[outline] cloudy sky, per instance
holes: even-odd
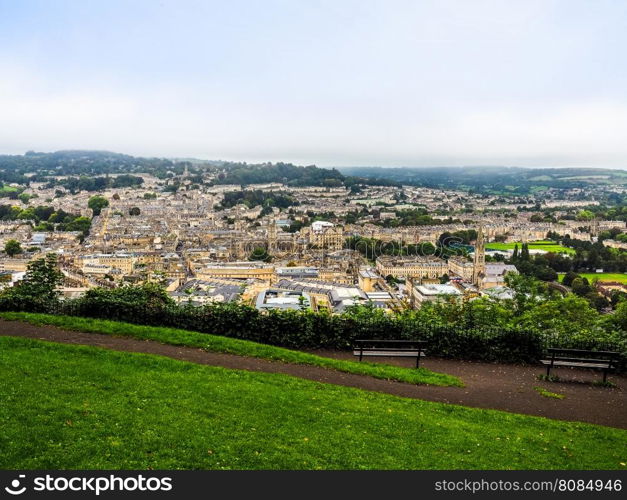
[[[291,161],[304,164],[417,166],[430,165],[627,166],[627,2],[616,0],[458,0],[370,0],[72,1],[0,0],[0,153],[70,149],[104,149],[132,154],[254,161]]]

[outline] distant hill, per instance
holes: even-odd
[[[335,169],[319,168],[315,166],[299,166],[288,163],[273,163],[253,164],[193,159],[176,159],[139,157],[104,151],[67,150],[48,153],[30,151],[23,155],[0,155],[0,182],[27,185],[30,181],[48,182],[53,176],[76,176],[75,185],[79,184],[79,178],[104,176],[110,174],[126,174],[149,173],[161,179],[171,179],[182,175],[186,172],[194,177],[196,183],[203,183],[203,174],[213,173],[213,183],[222,184],[250,184],[278,182],[293,186],[324,186],[328,187],[351,186],[358,184],[394,184],[394,181],[382,180],[371,177],[360,179],[344,175]]]
[[[568,189],[604,185],[627,184],[627,171],[614,169],[592,168],[534,168],[512,167],[435,167],[413,168],[357,167],[338,167],[339,171],[346,175],[362,177],[385,178],[404,184],[435,188],[472,190],[495,194],[528,194],[549,188]]]
[[[357,167],[320,168],[313,165],[300,166],[289,163],[268,163],[254,164],[193,159],[175,159],[138,157],[106,151],[67,150],[48,153],[30,151],[23,155],[0,155],[0,184],[15,183],[25,185],[32,181],[48,182],[55,176],[67,176],[76,177],[66,182],[81,190],[80,184],[86,184],[86,178],[95,178],[112,174],[130,174],[147,173],[176,184],[178,178],[185,173],[193,177],[193,183],[234,184],[282,183],[292,186],[314,186],[337,187],[342,186],[357,189],[359,185],[411,185],[435,188],[470,190],[481,193],[508,195],[523,195],[534,194],[550,188],[564,189],[622,185],[627,184],[627,170],[593,168],[533,168],[511,167],[435,167],[413,168]],[[100,178],[98,185],[106,185]]]

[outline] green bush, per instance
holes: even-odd
[[[98,288],[90,290],[80,299],[60,301],[54,296],[42,300],[31,294],[8,292],[0,295],[0,311],[41,312],[112,320],[152,326],[165,326],[213,334],[294,349],[349,349],[356,339],[372,338],[385,339],[416,339],[428,341],[428,355],[452,358],[504,362],[536,362],[547,347],[577,348],[620,351],[627,360],[627,337],[619,325],[621,317],[586,322],[579,298],[573,297],[557,302],[544,302],[494,307],[480,299],[470,304],[442,304],[396,314],[389,314],[369,306],[355,307],[340,315],[319,312],[292,310],[276,310],[262,313],[253,307],[236,303],[206,305],[202,307],[175,304],[161,287],[155,284],[110,289]],[[578,329],[572,328],[573,324],[561,321],[562,316],[580,314]],[[522,311],[514,320],[506,314],[517,307]]]

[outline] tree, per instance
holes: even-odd
[[[272,258],[267,252],[265,248],[261,247],[256,247],[250,255],[248,260],[255,261],[260,261],[269,262]]]
[[[591,289],[588,280],[585,278],[578,277],[572,281],[571,287],[572,291],[575,295],[584,296],[590,293]]]
[[[141,212],[140,208],[135,206],[131,208],[130,207],[129,214],[131,216],[139,216]]]
[[[57,258],[55,254],[49,254],[44,257],[29,262],[24,278],[14,286],[4,291],[0,296],[0,307],[5,310],[24,310],[32,312],[52,312],[58,303],[60,293],[58,289],[63,280],[63,276],[57,267]]]
[[[617,305],[615,313],[608,316],[614,324],[623,330],[627,332],[627,301],[623,301]]]
[[[57,289],[62,283],[63,279],[62,273],[58,270],[57,261],[57,255],[50,253],[44,257],[32,261],[28,264],[26,273],[19,286],[27,288],[36,296],[46,299],[54,299],[58,298],[59,293]]]
[[[553,281],[557,280],[558,276],[554,270],[547,266],[542,266],[536,268],[534,272],[535,276],[542,281],[547,281],[545,282]]]
[[[8,256],[12,257],[23,252],[21,245],[18,241],[14,239],[11,239],[6,242],[4,249]]]
[[[103,208],[109,207],[109,201],[102,196],[96,195],[89,198],[88,203],[88,208],[92,209],[94,216],[99,216]]]
[[[564,276],[562,280],[562,284],[569,287],[572,286],[573,281],[581,276],[578,275],[578,274],[572,271],[568,271]]]
[[[607,298],[593,290],[586,295],[586,297],[590,303],[592,307],[594,307],[597,311],[601,311],[609,307],[610,307],[610,302]]]

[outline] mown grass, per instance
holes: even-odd
[[[627,432],[617,429],[409,399],[304,380],[280,374],[254,373],[193,364],[153,355],[117,352],[93,347],[58,344],[14,337],[0,337],[0,469],[465,469],[620,469],[627,459]]]
[[[544,241],[529,242],[528,246],[530,250],[535,249],[556,253],[565,253],[572,254],[576,253],[574,249],[557,244],[553,241],[543,240]],[[523,242],[513,243],[508,243],[494,242],[485,244],[486,250],[499,250],[503,251],[508,250],[513,250],[517,244],[520,252]]]
[[[600,281],[610,281],[623,283],[627,283],[627,274],[619,273],[577,273],[579,276],[587,278],[590,282],[594,279],[598,279]],[[565,273],[559,273],[558,278],[560,282],[564,279]]]
[[[63,329],[156,341],[166,344],[199,348],[207,351],[234,354],[290,363],[312,365],[349,373],[370,376],[381,379],[392,380],[414,384],[422,384],[444,386],[463,386],[460,379],[450,375],[434,372],[424,368],[417,369],[398,367],[381,363],[358,362],[333,359],[293,350],[237,339],[190,331],[170,328],[143,326],[120,322],[78,317],[16,312],[1,312],[0,318],[27,322],[36,325],[52,325]]]

